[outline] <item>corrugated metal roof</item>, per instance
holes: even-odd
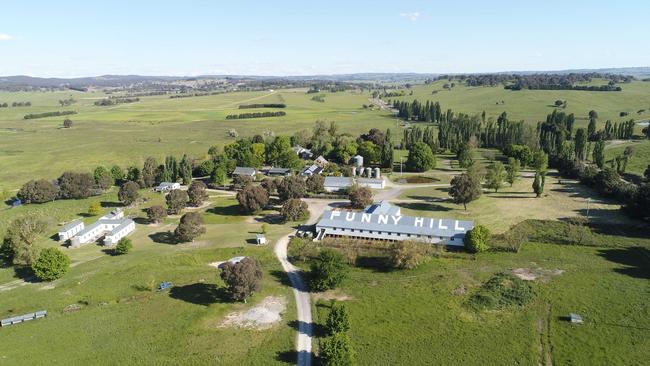
[[[274,168],[269,168],[267,171],[268,174],[285,174],[291,171],[290,170],[289,168],[272,167]]]
[[[233,170],[233,174],[246,175],[252,176],[253,175],[257,172],[256,171],[254,168],[246,167],[236,167],[234,171]]]
[[[58,231],[60,232],[66,232],[72,229],[81,224],[82,224],[82,221],[80,219],[76,219],[78,220],[75,220],[62,226],[61,230]]]
[[[357,181],[360,184],[382,184],[384,183],[383,179],[365,178],[358,178]]]
[[[123,219],[121,223],[107,234],[108,236],[113,235],[118,232],[132,223],[133,223],[133,220],[129,219]]]
[[[368,206],[364,210],[364,212],[374,214],[395,215],[399,215],[401,211],[399,207],[392,205],[385,201],[381,201]]]
[[[333,187],[347,187],[352,186],[353,180],[352,182],[352,178],[346,177],[334,177],[328,176],[330,177],[325,177],[324,182],[324,186]]]
[[[440,219],[424,217],[386,215],[378,214],[373,214],[361,212],[326,210],[317,225],[317,229],[324,228],[355,229],[353,230],[392,232],[396,233],[438,237],[448,237],[463,236],[465,232],[475,227],[472,221],[465,221],[450,219]]]

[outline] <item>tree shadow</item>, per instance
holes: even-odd
[[[530,193],[529,192],[530,196],[508,195],[501,194],[493,192],[490,192],[486,194],[491,194],[491,197],[499,198],[518,199],[532,199],[536,198],[534,193]],[[512,192],[507,192],[510,193]]]
[[[142,225],[147,225],[151,223],[151,222],[149,219],[141,217],[134,217],[133,220],[136,223]]]
[[[285,219],[281,216],[283,215],[275,214],[268,214],[263,216],[254,218],[255,221],[264,223],[273,224],[283,224]]]
[[[215,206],[210,208],[206,210],[206,212],[218,215],[227,216],[247,216],[248,214],[242,210],[238,204],[234,204],[229,206]]]
[[[227,303],[233,302],[229,296],[228,290],[224,287],[219,287],[215,284],[199,283],[195,283],[189,285],[172,287],[169,293],[170,297],[175,299],[182,300],[189,303],[200,305],[207,306],[216,302]]]
[[[418,195],[408,195],[407,197],[410,199],[418,200],[428,202],[443,202],[447,200],[447,198],[435,197],[424,196]]]
[[[274,277],[283,285],[288,287],[292,287],[293,286],[286,272],[279,270],[274,270],[269,273]]]
[[[123,207],[123,204],[119,202],[105,201],[101,201],[100,203],[101,207],[106,208],[110,208]]]
[[[395,204],[400,207],[418,211],[449,211],[452,209],[447,207],[436,204],[423,202],[399,202]]]
[[[598,255],[612,262],[624,265],[625,267],[614,268],[614,271],[618,273],[627,275],[635,278],[646,279],[650,279],[650,250],[647,248],[636,246],[634,247],[608,249],[604,249],[599,251]]]
[[[31,267],[27,266],[20,266],[18,265],[13,267],[14,273],[14,277],[22,280],[26,282],[33,283],[40,282],[36,276],[34,272]]]
[[[79,213],[76,215],[86,218],[97,216],[96,215],[90,214],[86,212],[80,212],[82,213]]]
[[[390,264],[388,257],[382,256],[359,255],[356,259],[355,266],[362,268],[366,268],[378,273],[388,273],[394,271],[394,270]]]
[[[291,328],[303,334],[310,335],[316,337],[323,337],[328,335],[327,329],[323,326],[319,324],[315,323],[307,323],[303,321],[297,320],[293,320],[287,323]],[[311,326],[311,334],[305,331],[310,324]]]
[[[149,238],[156,243],[167,244],[177,244],[179,243],[172,231],[168,231],[164,232],[160,232],[154,233],[148,235]]]

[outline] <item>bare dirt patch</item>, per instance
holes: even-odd
[[[247,310],[232,313],[228,314],[220,324],[219,327],[234,327],[252,329],[267,329],[280,322],[281,318],[281,314],[286,310],[286,299],[283,297],[268,296],[258,305]]]
[[[549,281],[552,277],[560,275],[565,271],[559,269],[551,270],[540,268],[533,269],[527,268],[517,268],[512,270],[513,274],[523,280],[530,281],[534,281],[538,279],[543,282]]]
[[[316,293],[312,293],[312,297],[314,301],[322,300],[326,300],[346,301],[354,299],[349,295],[344,293],[337,289],[333,290],[329,290],[324,292]]]

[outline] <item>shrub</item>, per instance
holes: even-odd
[[[202,214],[198,212],[190,212],[185,214],[181,217],[180,222],[174,232],[176,239],[181,242],[188,242],[193,241],[197,237],[205,233],[205,229],[203,226],[204,220]]]
[[[325,366],[344,366],[355,365],[355,354],[352,348],[350,338],[344,333],[336,333],[331,337],[326,339],[322,342],[321,351],[322,364]]]
[[[429,170],[435,168],[436,164],[436,160],[431,149],[428,145],[423,142],[417,142],[410,148],[408,156],[406,163],[406,166],[409,171],[420,172],[424,172]]]
[[[203,182],[199,181],[193,181],[190,185],[187,192],[190,205],[196,207],[200,207],[207,198],[206,186]]]
[[[39,217],[32,215],[24,215],[13,220],[7,229],[3,242],[3,253],[4,261],[16,265],[32,265],[36,259],[38,254],[38,250],[36,243],[39,237],[45,233],[47,225],[45,221]]]
[[[291,261],[301,261],[303,262],[310,258],[315,258],[318,254],[318,250],[311,239],[301,238],[295,236],[291,238],[288,247],[288,256]]]
[[[158,205],[155,205],[147,209],[147,216],[150,222],[155,223],[157,223],[161,221],[167,215],[166,211],[162,206]]]
[[[240,191],[238,192],[236,197],[239,203],[242,210],[249,213],[255,213],[261,211],[268,204],[269,200],[269,196],[267,191],[260,186],[249,184]]]
[[[260,263],[253,258],[247,257],[242,260],[238,263],[234,263],[226,262],[222,270],[220,277],[227,285],[231,298],[236,301],[246,301],[252,294],[261,290],[261,281],[263,273]]]
[[[309,217],[308,207],[307,203],[299,199],[288,199],[283,205],[281,210],[281,214],[285,222],[290,221],[296,221],[303,220]]]
[[[323,291],[334,288],[341,284],[347,275],[344,257],[338,252],[331,249],[323,249],[311,265],[311,286],[313,290],[319,291]]]
[[[120,188],[118,194],[118,198],[123,205],[128,206],[134,203],[139,197],[139,185],[132,181],[126,181]]]
[[[528,303],[535,295],[533,287],[527,282],[511,274],[505,273],[498,273],[490,279],[473,295],[469,298],[469,305],[476,310],[486,309],[487,310],[497,309],[514,306],[522,306]]]
[[[467,232],[464,238],[464,244],[466,250],[472,253],[476,253],[483,252],[489,249],[488,243],[490,235],[489,230],[485,227],[481,225],[477,225],[472,229]]]
[[[127,254],[132,248],[133,247],[131,239],[124,237],[119,240],[116,246],[113,251],[116,255],[120,255]]]
[[[69,270],[70,260],[68,256],[63,253],[57,248],[45,248],[39,254],[38,258],[32,266],[32,269],[38,278],[43,281],[52,281],[61,277]]]
[[[89,205],[88,212],[89,215],[96,216],[100,214],[101,212],[101,206],[100,202],[96,201],[94,201]]]
[[[17,194],[17,197],[24,203],[41,203],[53,201],[56,199],[59,193],[59,188],[53,182],[42,179],[38,180],[32,180],[24,184]]]
[[[322,175],[318,174],[314,174],[306,179],[306,187],[309,192],[314,193],[320,193],[324,191],[324,178]]]
[[[394,244],[391,249],[390,260],[391,265],[393,268],[404,269],[413,269],[420,265],[425,259],[425,244],[408,241],[401,241]]]
[[[347,332],[350,328],[350,324],[349,315],[345,304],[333,302],[330,311],[326,320],[326,326],[329,334],[333,334]]]
[[[372,204],[372,192],[369,188],[365,187],[354,186],[349,189],[349,199],[353,208],[360,209]]]

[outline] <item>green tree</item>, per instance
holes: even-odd
[[[256,213],[260,211],[267,206],[269,201],[269,197],[268,193],[265,189],[258,185],[248,184],[243,189],[238,192],[236,197],[239,203],[241,208],[244,212],[251,213]]]
[[[435,168],[436,164],[436,160],[430,147],[422,142],[417,142],[410,148],[406,164],[406,166],[409,171],[420,172],[424,172],[429,170]]]
[[[520,162],[516,159],[512,157],[508,158],[508,165],[506,168],[506,180],[510,185],[512,187],[514,183],[518,178],[521,168]]]
[[[24,203],[43,203],[53,201],[56,199],[59,193],[59,187],[50,181],[42,179],[37,180],[32,180],[24,184],[18,192],[17,197]]]
[[[202,181],[196,180],[191,183],[189,187],[187,192],[189,201],[188,201],[190,205],[196,207],[200,207],[207,198],[208,196],[206,191],[207,189],[206,185]]]
[[[536,172],[532,187],[534,192],[538,198],[541,197],[542,194],[544,190],[545,179],[545,175],[544,173]]]
[[[583,162],[586,158],[587,143],[588,137],[587,139],[587,134],[584,128],[578,128],[576,131],[574,140],[575,155],[576,159]]]
[[[113,251],[116,255],[120,255],[127,254],[132,248],[133,247],[131,239],[124,237],[123,236],[118,242],[116,246]]]
[[[359,143],[357,149],[357,154],[362,156],[364,159],[364,164],[369,165],[378,162],[380,157],[380,148],[371,141],[364,141]]]
[[[126,206],[132,205],[139,197],[139,191],[138,193],[139,188],[138,184],[132,181],[128,181],[121,185],[118,195],[118,199]]]
[[[191,184],[190,183],[192,179],[192,165],[191,161],[188,156],[184,154],[180,162],[179,167],[179,175],[182,180],[182,184],[185,185]]]
[[[163,206],[159,205],[155,205],[147,209],[147,214],[148,220],[152,223],[157,223],[161,221],[165,216],[166,218],[167,213]]]
[[[3,253],[4,261],[16,265],[26,265],[30,266],[37,259],[38,249],[36,243],[39,238],[44,234],[47,226],[45,221],[37,216],[29,214],[30,215],[21,216],[13,220],[7,229],[3,242]]]
[[[344,256],[338,252],[331,249],[323,249],[318,256],[314,260],[311,265],[311,288],[316,291],[323,291],[334,288],[340,285],[347,276],[347,273]]]
[[[68,199],[76,199],[87,198],[94,194],[95,187],[95,183],[94,179],[90,173],[64,172],[58,179],[59,195],[61,198]]]
[[[174,234],[176,238],[179,242],[191,242],[197,237],[205,233],[206,231],[205,227],[203,226],[204,222],[203,215],[199,212],[188,212],[181,217],[179,224],[175,230]]]
[[[251,166],[257,168],[263,166],[266,160],[266,145],[261,142],[259,143],[253,143],[251,146],[251,151],[252,157],[251,162]]]
[[[467,232],[464,238],[464,245],[466,250],[472,253],[476,253],[483,252],[489,249],[489,245],[490,232],[486,227],[481,225],[477,225],[472,229]]]
[[[457,154],[457,159],[461,168],[467,168],[474,164],[473,155],[473,149],[468,143],[461,145],[457,151],[456,156]]]
[[[306,180],[306,187],[309,192],[314,193],[320,193],[324,191],[324,178],[322,175],[318,174],[313,174],[315,175],[309,176]]]
[[[281,209],[280,213],[283,218],[284,222],[304,220],[309,217],[308,204],[300,199],[288,199],[283,205]]]
[[[179,189],[174,189],[167,194],[166,199],[167,206],[167,210],[169,214],[177,214],[181,212],[187,205],[189,198],[187,192],[183,191]]]
[[[356,364],[355,359],[355,353],[353,350],[349,337],[344,333],[337,333],[322,342],[321,353],[322,362],[324,366],[351,366]]]
[[[226,165],[223,163],[221,163],[216,165],[211,175],[211,179],[210,181],[213,185],[220,186],[225,186],[227,182],[228,171]]]
[[[603,168],[605,161],[605,142],[603,139],[599,139],[595,144],[592,155],[593,160],[596,165],[601,169]]]
[[[393,149],[394,149],[391,139],[391,132],[388,128],[384,136],[384,142],[381,148],[380,156],[381,164],[383,168],[388,168],[392,169],[394,161]]]
[[[158,165],[155,158],[151,157],[147,157],[144,163],[143,168],[141,173],[142,175],[142,179],[144,183],[144,187],[153,187],[155,183],[156,177],[156,170]]]
[[[101,212],[101,205],[99,201],[93,201],[89,206],[88,210],[88,214],[92,216],[96,216],[100,214]]]
[[[121,181],[125,178],[125,173],[123,169],[117,165],[113,165],[115,166],[112,166],[110,172],[111,176],[113,179],[113,184],[115,185],[119,185]]]
[[[61,277],[69,270],[71,259],[57,248],[52,247],[41,250],[37,260],[32,264],[32,269],[37,277],[42,281],[52,281]]]
[[[350,324],[349,315],[345,304],[333,301],[331,305],[330,311],[326,320],[326,326],[328,333],[332,335],[338,333],[342,333],[347,332],[350,328]]]
[[[263,273],[261,265],[258,261],[247,256],[238,263],[225,262],[220,276],[228,288],[231,298],[236,301],[242,301],[247,302],[247,298],[260,291]]]
[[[114,184],[115,180],[109,170],[102,166],[99,166],[94,169],[93,174],[94,181],[97,187],[103,190],[107,190]]]
[[[479,198],[482,194],[480,181],[471,175],[463,172],[463,174],[456,176],[452,179],[449,193],[455,204],[463,204],[465,211],[468,203]]]
[[[425,259],[425,248],[422,243],[420,243],[409,241],[399,241],[394,243],[391,249],[390,258],[391,267],[399,269],[413,269],[420,265]]]
[[[500,162],[494,162],[488,167],[487,171],[486,180],[487,186],[497,192],[499,188],[501,188],[506,177],[506,173],[503,164]]]
[[[307,189],[305,180],[301,177],[297,176],[290,176],[288,177],[284,177],[280,183],[277,188],[278,194],[281,201],[285,201],[291,198],[304,198]]]
[[[361,187],[357,185],[355,185],[349,188],[348,197],[350,201],[353,208],[361,209],[373,203],[373,199],[372,192],[369,188],[365,187]]]

